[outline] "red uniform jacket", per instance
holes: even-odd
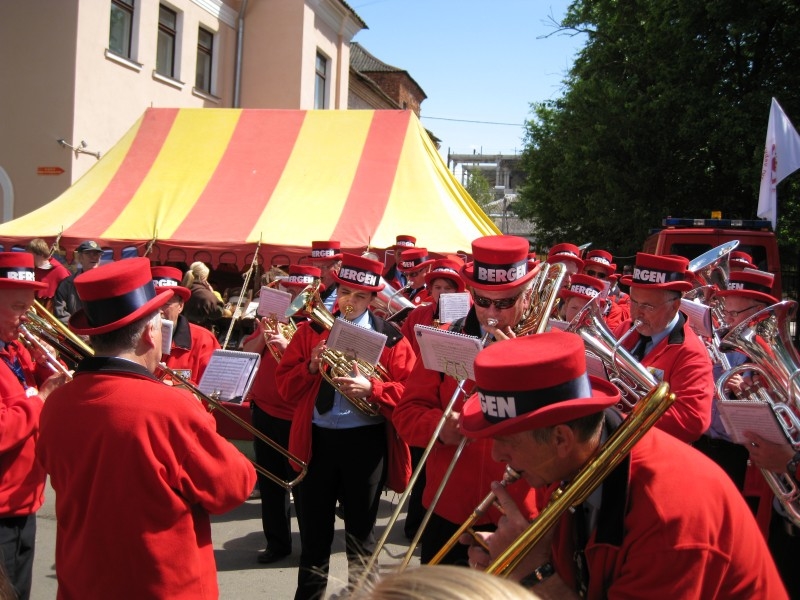
[[[209,515],[227,512],[245,501],[255,485],[254,467],[235,447],[216,433],[214,420],[191,393],[159,383],[143,366],[122,359],[101,357],[84,359],[73,379],[50,395],[43,410],[37,456],[49,474],[56,494],[57,537],[56,554],[59,599],[112,598],[164,598],[193,600],[219,597]]]
[[[303,323],[298,327],[277,368],[276,377],[278,388],[282,396],[297,405],[292,423],[289,448],[290,452],[305,462],[311,459],[311,439],[313,412],[320,385],[323,379],[319,373],[311,374],[308,370],[308,365],[313,348],[323,339],[327,339],[329,331],[318,331],[315,323]],[[380,406],[380,412],[387,419],[388,467],[387,488],[397,492],[403,492],[411,474],[411,462],[408,447],[395,432],[392,426],[392,414],[399,400],[416,360],[409,343],[401,337],[394,345],[385,345],[379,362],[388,370],[391,377],[390,381],[382,381],[372,378],[372,394],[367,400]],[[372,314],[377,329],[381,331],[383,327],[394,327]]]
[[[272,355],[266,345],[262,352],[260,365],[249,394],[249,400],[254,403],[263,411],[271,416],[285,420],[292,421],[295,409],[295,403],[285,402],[277,386],[276,375],[278,363]],[[257,330],[253,335],[260,335]]]
[[[393,420],[399,434],[411,446],[426,447],[457,386],[456,380],[439,372],[426,369],[420,359],[406,385],[405,392],[394,413]],[[491,481],[501,481],[506,467],[491,458],[492,439],[475,439],[465,446],[448,482],[433,512],[452,523],[461,525],[489,492]],[[436,442],[426,462],[426,485],[423,495],[423,505],[428,507],[443,478],[457,447]],[[526,507],[530,517],[536,514],[536,500],[534,491],[523,480],[510,485],[508,490],[524,512]],[[493,506],[477,524],[496,523],[500,515]],[[478,326],[472,308],[467,318],[467,332],[473,331]],[[453,408],[455,412],[461,412],[466,397],[463,393]],[[467,391],[472,389],[474,383],[470,381],[466,383]]]
[[[185,377],[195,384],[199,382],[214,350],[222,348],[215,337],[209,330],[191,323],[183,315],[179,315],[176,321],[171,348],[171,354],[166,359],[166,366],[174,370],[187,370],[191,372]]]
[[[687,323],[685,316],[681,312],[678,322],[669,335],[656,346],[644,358],[641,364],[655,371],[656,380],[669,382],[670,391],[676,395],[676,401],[659,420],[656,426],[682,440],[688,442],[696,441],[708,428],[711,422],[711,411],[714,388],[711,362],[704,344]],[[635,347],[639,340],[639,333],[634,333],[625,342],[623,346],[629,351]],[[618,338],[632,327],[631,321],[626,321],[613,332]]]
[[[48,288],[36,291],[36,296],[38,300],[43,301],[51,300],[54,296],[59,283],[64,279],[70,276],[70,272],[56,259],[52,258],[48,260],[52,268],[44,269],[36,267],[34,270],[36,281],[44,282],[48,284]]]
[[[630,455],[604,482],[596,529],[589,537],[585,552],[589,577],[587,598],[591,600],[645,597],[654,600],[719,600],[786,599],[787,595],[764,540],[749,508],[732,482],[716,464],[693,448],[658,430],[651,430],[634,447]],[[567,512],[558,524],[553,539],[553,563],[558,574],[570,586],[574,584],[571,542],[571,516]]]
[[[46,368],[36,365],[27,349],[14,341],[0,351],[0,397],[0,518],[33,514],[42,505],[44,498],[45,472],[35,460],[35,447],[38,434],[40,413],[43,405],[42,400],[36,395],[28,397],[25,388],[11,369],[4,361],[9,359],[13,364],[15,356],[19,358],[26,384],[33,389],[52,373]]]
[[[409,341],[416,356],[419,357],[419,346],[417,342],[414,330],[414,326],[418,324],[428,326],[432,326],[435,312],[437,312],[437,304],[431,303],[418,306],[409,312],[401,327],[401,331],[404,337]]]

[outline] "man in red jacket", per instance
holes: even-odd
[[[472,295],[474,303],[466,317],[451,324],[451,331],[479,337],[488,333],[500,339],[514,335],[511,329],[522,320],[530,303],[531,283],[535,274],[528,262],[528,242],[523,238],[512,236],[486,236],[472,242],[473,263],[462,268],[461,275]],[[426,564],[436,555],[487,494],[491,481],[502,479],[504,467],[491,460],[488,440],[465,445],[421,538],[421,561]],[[457,380],[438,371],[427,369],[420,359],[408,381],[403,397],[394,414],[394,423],[401,437],[411,446],[426,448],[458,386]],[[464,400],[463,394],[456,402],[450,417],[445,422],[425,465],[426,480],[422,503],[428,510],[463,437],[458,427],[458,419]],[[518,500],[527,502],[531,516],[535,510],[535,499],[529,487],[522,481],[509,487]],[[442,562],[452,564],[466,563],[466,548],[457,545],[445,557]],[[476,525],[490,527],[501,516],[492,508]],[[474,383],[467,381],[464,387],[469,391]]]
[[[279,393],[296,406],[290,433],[290,452],[308,464],[307,474],[298,487],[299,495],[295,501],[302,547],[295,600],[322,598],[326,589],[337,500],[342,503],[351,581],[357,577],[368,553],[365,546],[375,523],[380,496],[384,483],[394,491],[403,491],[410,477],[410,457],[408,448],[397,436],[391,426],[391,417],[415,362],[414,352],[397,328],[371,313],[367,307],[381,288],[382,262],[343,252],[341,267],[335,277],[338,287],[337,301],[341,316],[357,326],[384,334],[387,338],[379,360],[388,372],[388,380],[363,376],[356,365],[350,376],[335,377],[339,392],[319,372],[326,367],[322,357],[330,332],[314,322],[302,324],[294,335],[278,366],[276,377]],[[359,409],[355,402],[368,404],[377,410],[377,414]]]
[[[32,305],[36,292],[47,288],[47,284],[35,280],[33,255],[26,253],[0,253],[0,375],[0,565],[8,576],[18,598],[26,600],[30,596],[36,529],[36,512],[41,506],[44,498],[45,472],[35,461],[35,446],[39,428],[39,417],[44,401],[54,389],[65,381],[65,375],[54,375],[51,370],[35,362],[26,347],[18,342],[20,325],[23,316]]]
[[[599,600],[605,598],[645,598],[672,600],[784,599],[788,597],[757,525],[741,495],[716,464],[674,437],[654,428],[644,434],[627,457],[595,488],[580,489],[584,502],[553,517],[555,523],[510,575],[548,598]],[[477,393],[467,401],[460,422],[467,437],[492,441],[492,456],[519,472],[530,485],[542,489],[579,481],[578,473],[598,470],[592,459],[608,438],[626,422],[612,407],[619,401],[619,391],[609,382],[587,375],[583,342],[576,334],[553,332],[501,342],[482,351],[475,360]],[[505,489],[496,484],[492,487],[506,513],[495,534],[482,534],[490,552],[476,545],[469,552],[472,565],[483,569],[519,536],[529,524]]]
[[[190,322],[182,313],[185,303],[191,296],[191,290],[180,285],[182,274],[179,269],[167,266],[152,266],[151,270],[156,293],[172,290],[174,294],[170,300],[161,307],[161,317],[173,323],[170,351],[165,360],[166,366],[196,385],[199,381],[214,351],[221,347],[213,333],[207,329]]]
[[[81,361],[73,380],[51,395],[42,412],[37,457],[49,475],[56,494],[58,599],[109,598],[163,598],[193,600],[219,597],[209,515],[227,512],[247,499],[256,481],[253,466],[235,447],[216,433],[215,420],[189,391],[161,384],[152,374],[161,358],[161,308],[172,296],[172,290],[156,294],[147,258],[131,258],[100,267],[77,277],[74,283],[84,307],[69,318],[74,332],[89,336],[96,355]]]
[[[630,288],[631,319],[622,323],[613,333],[618,339],[630,330],[634,323],[639,322],[635,332],[623,341],[623,347],[628,350],[660,381],[668,382],[677,399],[656,426],[686,442],[695,442],[710,426],[714,384],[711,361],[704,344],[691,328],[685,315],[679,311],[682,292],[692,289],[687,270],[688,260],[678,256],[659,256],[638,252],[632,274],[621,278],[621,282]]]

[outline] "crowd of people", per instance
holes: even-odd
[[[800,598],[800,579],[794,567],[800,533],[794,517],[763,482],[756,498],[748,484],[762,468],[798,484],[799,448],[748,432],[746,445],[736,442],[721,417],[715,384],[727,366],[754,362],[744,351],[729,351],[720,363],[720,335],[777,302],[771,274],[759,271],[745,253],[731,254],[729,284],[700,298],[714,314],[715,332],[699,335],[683,304],[699,284],[687,258],[640,253],[623,273],[609,251],[556,243],[540,262],[524,238],[497,235],[474,239],[470,255],[432,254],[406,234],[397,236],[389,266],[372,254],[347,253],[336,240],[311,241],[309,256],[261,282],[305,302],[287,326],[274,315],[258,315],[239,349],[262,357],[248,395],[253,426],[287,452],[255,437],[253,463],[216,431],[216,422],[199,399],[163,373],[197,384],[221,343],[209,329],[224,315],[224,303],[211,284],[209,265],[194,262],[185,271],[137,257],[103,264],[103,247],[88,239],[74,249],[77,271],[72,274],[53,258],[44,240],[32,240],[25,252],[0,253],[0,471],[0,597],[30,598],[38,511],[48,475],[56,497],[56,570],[59,598],[150,598],[218,598],[209,515],[230,511],[258,491],[265,548],[252,559],[259,564],[277,563],[299,552],[295,599],[324,599],[337,515],[343,520],[350,592],[354,598]],[[575,323],[589,308],[601,317],[602,338],[617,340],[611,352],[639,364],[656,383],[665,381],[676,398],[650,430],[632,431],[622,390],[601,373],[593,370]],[[407,509],[405,537],[420,536],[420,567],[380,578],[364,571],[374,549],[378,505],[384,489],[403,493],[415,469],[421,471]],[[589,468],[610,437],[636,435],[636,444],[599,485],[585,490],[578,505],[560,512],[504,579],[483,574],[553,507],[550,502]],[[471,377],[436,367],[423,357],[418,325],[481,340]],[[48,311],[91,349],[77,365],[64,364],[47,344],[30,344],[19,331],[31,310]],[[331,325],[337,318],[383,345],[376,364],[331,347]],[[763,385],[756,373],[743,369],[720,388],[723,395],[742,397]],[[300,548],[292,547],[291,504],[300,534]],[[472,514],[474,529],[448,548]],[[547,272],[561,274],[552,288],[541,286]],[[491,491],[496,502],[473,516]],[[535,309],[547,300],[554,307],[546,315]],[[452,319],[452,306],[465,308]]]

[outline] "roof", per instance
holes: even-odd
[[[383,62],[370,53],[362,46],[357,42],[353,41],[350,45],[350,67],[361,73],[397,73],[405,75],[419,90],[425,98],[427,96],[422,88],[407,71]]]
[[[135,246],[141,256],[148,247],[153,261],[248,265],[260,240],[261,263],[271,264],[276,256],[294,261],[308,254],[311,240],[335,239],[348,251],[392,247],[398,233],[411,233],[434,254],[468,250],[474,238],[499,232],[446,167],[414,112],[406,110],[325,110],[183,109],[151,108],[87,173],[60,196],[39,209],[0,226],[0,244],[24,246],[31,238],[41,237],[50,243],[60,235],[62,247],[73,248],[84,239],[93,239],[119,256],[124,247]]]

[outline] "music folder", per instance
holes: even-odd
[[[260,353],[246,352],[218,349],[213,352],[210,360],[198,384],[198,389],[208,396],[218,400],[240,404],[242,403],[252,385],[260,363]]]
[[[481,340],[477,337],[418,324],[414,328],[415,335],[420,349],[420,355],[426,369],[442,372],[458,380],[474,380],[474,360],[483,347]]]

